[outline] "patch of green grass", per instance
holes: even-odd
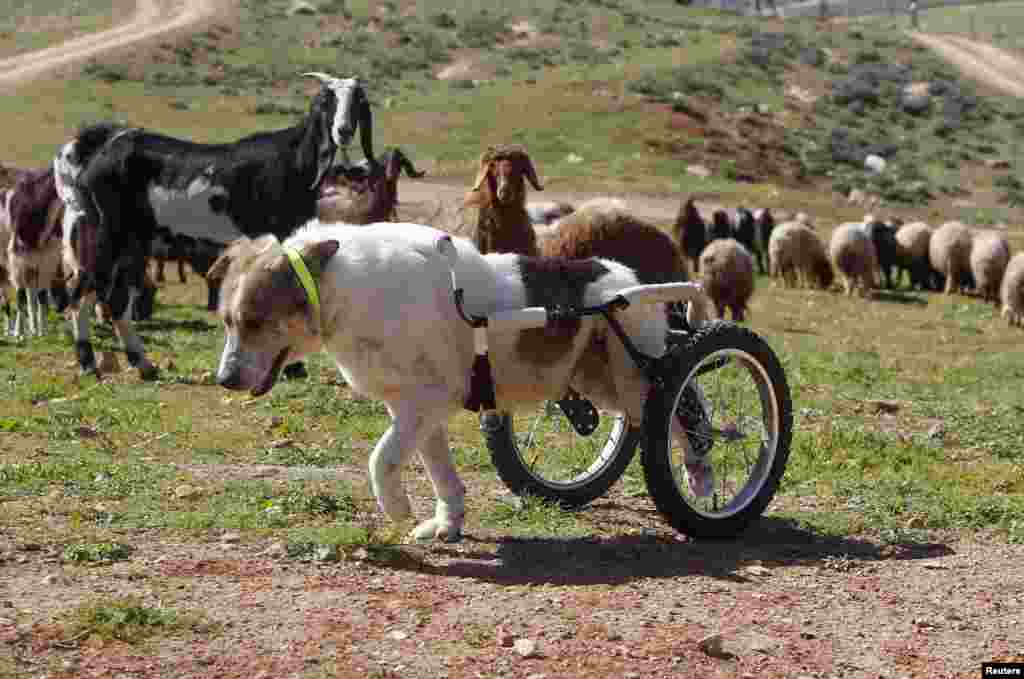
[[[82,563],[111,562],[129,559],[133,551],[131,545],[115,542],[103,542],[99,543],[83,543],[67,545],[62,554],[62,559],[69,562]]]
[[[358,551],[358,558],[372,561],[390,563],[409,560],[411,556],[404,551],[400,543],[401,537],[393,530],[382,530],[372,525],[337,524],[323,527],[294,529],[287,532],[286,552],[289,557],[299,560],[329,562],[341,560],[355,556]]]
[[[139,597],[112,597],[99,599],[81,606],[68,614],[68,627],[72,636],[77,638],[94,635],[102,639],[113,640],[134,644],[153,637],[175,636],[191,632],[198,632],[210,629],[204,625],[204,616],[196,612],[182,613],[168,608],[147,606]]]
[[[515,502],[495,502],[481,514],[479,519],[481,524],[514,536],[557,537],[576,537],[587,534],[588,530],[579,517],[578,513],[563,509],[556,504],[548,503],[533,497],[525,497]]]

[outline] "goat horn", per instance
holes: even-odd
[[[336,81],[338,79],[328,74],[320,72],[306,72],[301,75],[307,77],[311,77],[315,78],[319,80],[323,83],[328,85]]]

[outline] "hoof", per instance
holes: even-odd
[[[81,368],[79,374],[80,378],[84,378],[91,377],[95,378],[97,382],[103,381],[103,375],[96,366],[90,366]]]
[[[300,362],[290,364],[284,367],[282,374],[285,379],[305,379],[309,376],[304,363]]]

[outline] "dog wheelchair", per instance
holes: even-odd
[[[782,364],[766,341],[749,329],[727,321],[689,322],[677,312],[667,334],[665,354],[651,357],[638,350],[615,315],[632,304],[702,304],[703,289],[695,283],[650,284],[623,289],[603,304],[582,308],[530,308],[497,312],[485,318],[466,316],[453,269],[452,287],[456,308],[477,334],[477,356],[474,368],[471,410],[479,411],[481,428],[500,478],[515,494],[536,496],[569,508],[580,507],[603,495],[625,472],[639,444],[646,488],[660,514],[677,530],[695,538],[733,538],[762,514],[775,495],[786,466],[792,438],[792,400]],[[545,327],[549,322],[579,319],[600,314],[650,383],[641,423],[632,423],[624,413],[600,413],[585,397],[571,390],[561,400],[544,402],[539,411],[517,415],[501,412],[496,405],[486,350],[486,334]],[[438,249],[447,252],[442,238]],[[457,256],[452,245],[448,257]]]

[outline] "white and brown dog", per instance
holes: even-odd
[[[281,245],[273,236],[237,240],[211,268],[210,276],[224,280],[219,313],[225,325],[225,344],[217,378],[222,386],[262,394],[272,388],[282,367],[310,352],[327,350],[354,391],[385,402],[393,423],[377,443],[369,461],[372,489],[383,512],[396,522],[411,517],[411,505],[401,483],[401,469],[417,449],[436,492],[436,512],[412,531],[417,539],[458,540],[463,526],[465,489],[450,458],[446,421],[466,401],[475,353],[473,330],[459,314],[452,295],[451,267],[465,293],[464,310],[474,316],[538,305],[599,304],[638,281],[630,269],[609,260],[542,259],[508,254],[482,256],[467,239],[453,238],[457,258],[446,257],[436,244],[448,234],[423,225],[394,223],[365,226],[325,225],[313,220]],[[488,339],[497,406],[505,410],[561,397],[570,383],[596,403],[640,421],[648,383],[600,316],[552,327],[491,334]],[[639,349],[655,357],[664,353],[667,324],[663,304],[632,305],[617,316]]]

